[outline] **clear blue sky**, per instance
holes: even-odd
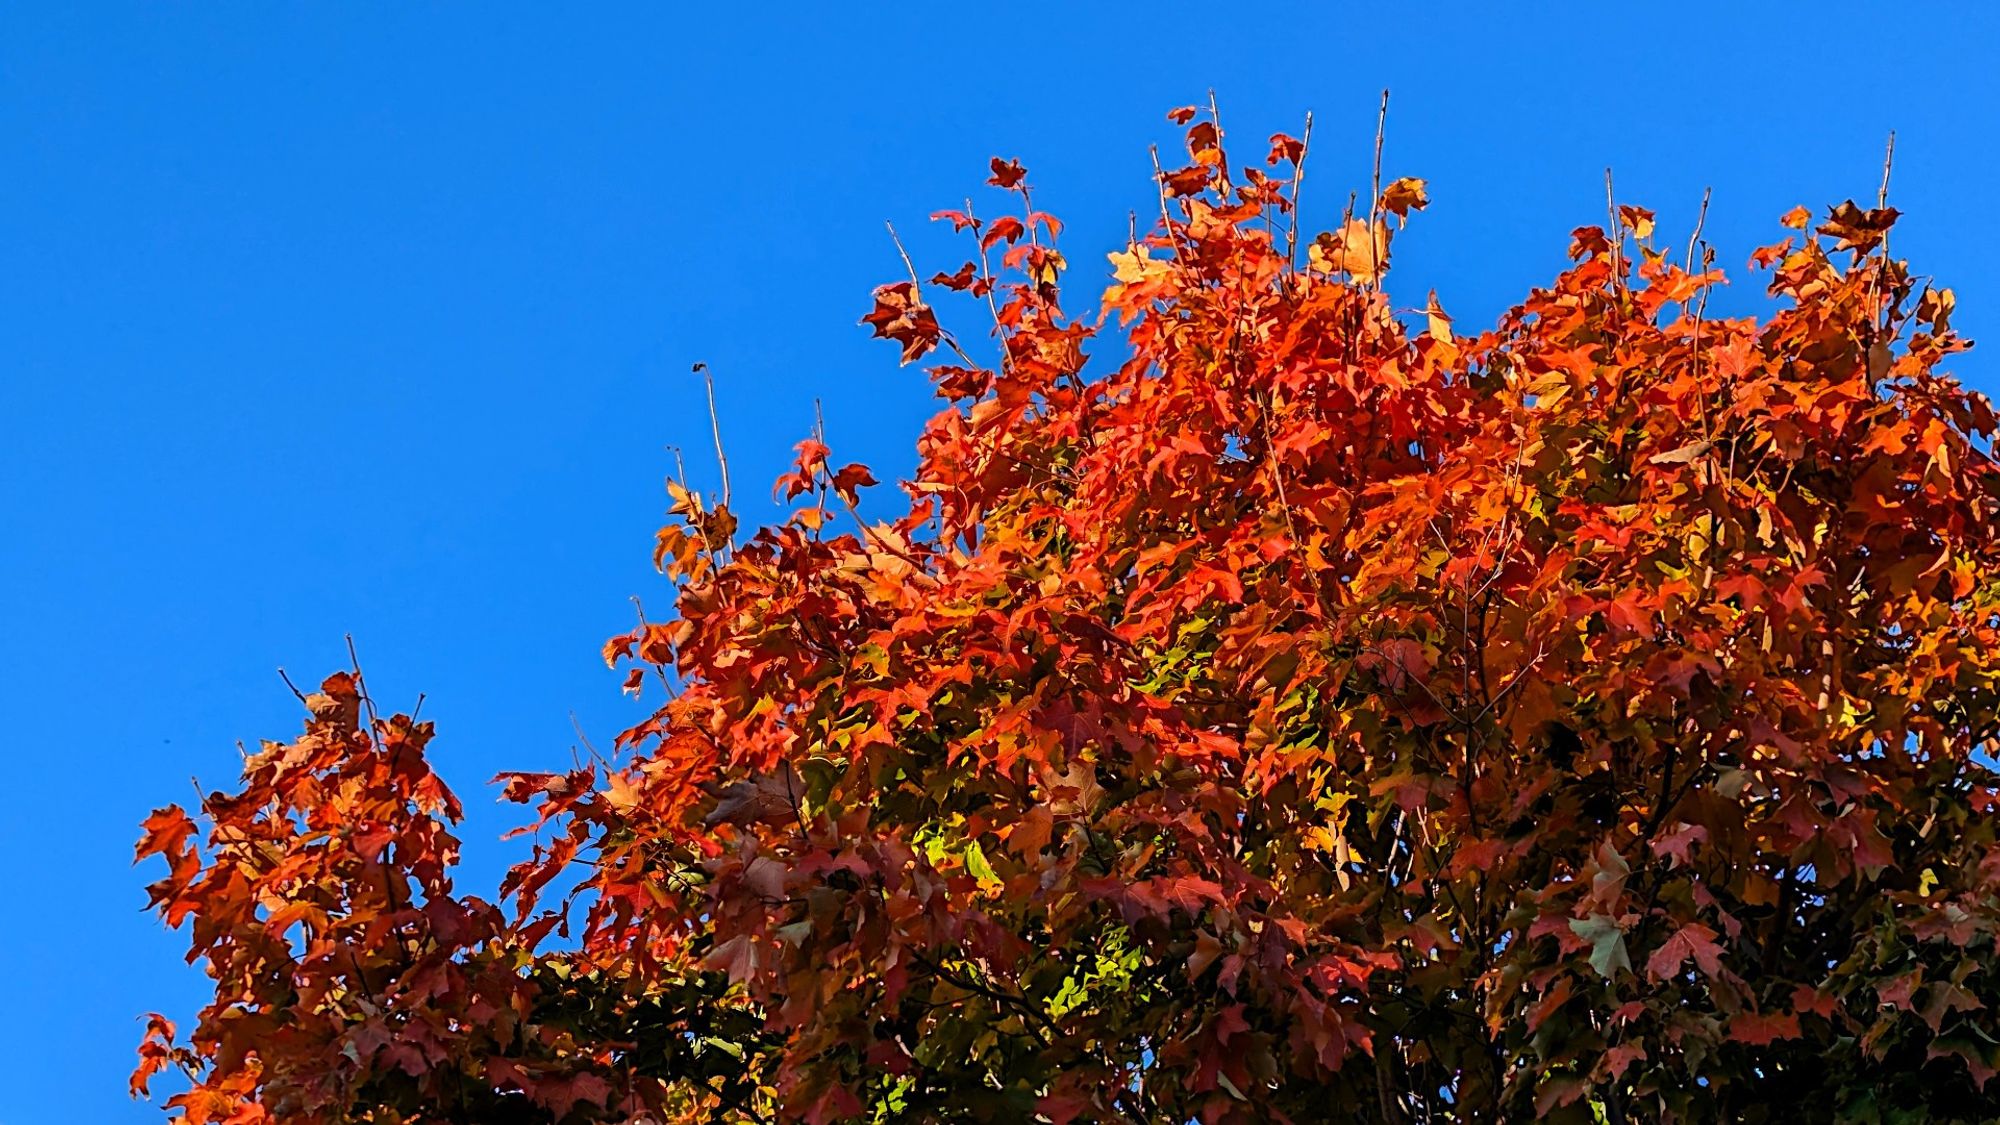
[[[483,785],[496,769],[567,763],[576,722],[598,742],[639,715],[596,654],[631,618],[630,595],[667,600],[647,561],[674,443],[708,473],[708,427],[691,361],[712,365],[737,487],[752,516],[821,398],[835,454],[900,474],[932,401],[921,377],[856,326],[871,286],[901,273],[881,222],[895,219],[926,269],[956,266],[958,249],[922,218],[974,190],[991,153],[1023,158],[1081,276],[1121,244],[1128,210],[1151,208],[1146,144],[1172,137],[1161,115],[1215,87],[1241,155],[1317,111],[1309,206],[1329,225],[1349,187],[1365,183],[1377,91],[1394,88],[1386,171],[1429,177],[1434,205],[1399,243],[1391,288],[1416,305],[1432,285],[1467,329],[1560,268],[1569,230],[1604,215],[1602,169],[1683,238],[1705,184],[1716,190],[1706,230],[1735,270],[1790,206],[1873,196],[1887,130],[1899,130],[1892,201],[1909,215],[1895,245],[1961,294],[1960,326],[1977,339],[2000,325],[1992,218],[2000,209],[2000,25],[1977,4],[1533,5],[1380,6],[970,3],[894,5],[660,4],[578,12],[526,5],[11,5],[0,21],[0,688],[9,720],[12,799],[0,823],[0,1052],[20,1073],[0,1102],[0,1123],[153,1121],[121,1088],[144,1009],[191,1015],[204,983],[143,905],[129,849],[147,809],[233,777],[239,740],[290,736],[298,711],[273,669],[310,679],[341,664],[351,631],[377,695],[396,705],[428,692],[441,766],[472,807],[469,883],[491,883],[510,816]],[[1995,361],[1975,351],[1960,372],[1992,392]]]

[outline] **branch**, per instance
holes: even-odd
[[[715,401],[713,376],[705,362],[695,362],[691,370],[704,376],[708,409],[721,478],[721,507],[730,507],[731,495],[730,477],[719,426],[719,417]]]
[[[1300,217],[1299,202],[1305,170],[1305,162],[1309,154],[1313,122],[1313,115],[1309,110],[1305,116],[1299,159],[1295,167],[1292,189],[1291,212],[1286,238],[1286,257],[1288,271],[1295,271],[1298,222]]]

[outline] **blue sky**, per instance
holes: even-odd
[[[856,325],[871,287],[902,272],[881,223],[894,219],[927,272],[960,262],[958,246],[923,218],[977,190],[989,154],[1020,156],[1082,277],[1122,244],[1128,211],[1152,208],[1146,145],[1173,138],[1162,114],[1215,88],[1240,159],[1316,111],[1307,223],[1331,226],[1348,189],[1365,184],[1378,91],[1393,88],[1385,173],[1428,177],[1434,204],[1398,242],[1391,289],[1416,306],[1433,285],[1466,331],[1560,269],[1569,230],[1604,215],[1602,169],[1614,167],[1621,199],[1657,208],[1667,237],[1684,238],[1705,185],[1715,188],[1706,231],[1734,273],[1790,206],[1874,195],[1886,132],[1899,131],[1891,201],[1908,214],[1895,246],[1960,294],[1959,326],[1977,340],[2000,321],[2000,280],[1988,234],[2000,190],[2000,24],[1979,5],[1588,4],[1395,6],[1037,3],[651,6],[574,11],[521,5],[12,5],[0,19],[0,691],[10,718],[13,801],[0,823],[0,1054],[28,1072],[0,1100],[0,1124],[157,1120],[122,1092],[143,1010],[190,1016],[205,983],[143,905],[129,849],[147,809],[232,779],[238,742],[291,735],[299,715],[275,668],[304,681],[340,666],[352,632],[377,696],[438,720],[437,761],[471,806],[466,885],[491,884],[512,818],[483,785],[495,770],[566,764],[579,726],[599,744],[640,715],[596,654],[633,616],[629,598],[667,599],[647,560],[675,444],[707,485],[708,423],[691,362],[711,364],[739,499],[752,519],[821,399],[835,455],[901,474],[933,401],[922,378]],[[1959,371],[1988,392],[2000,387],[1991,359],[1976,351]],[[1728,299],[1754,308],[1754,283]]]

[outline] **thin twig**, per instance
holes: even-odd
[[[649,664],[654,672],[665,694],[671,699],[677,699],[680,694],[666,672],[666,664],[656,664],[644,660],[642,649],[641,660]],[[643,632],[648,626],[641,599],[634,595],[630,597]],[[674,658],[669,652],[669,662]]]
[[[704,377],[708,409],[721,478],[721,507],[730,507],[731,495],[730,477],[719,426],[719,418],[714,393],[714,383],[712,374],[705,362],[695,362],[692,369]]]
[[[303,704],[307,703],[306,697],[290,679],[285,669],[281,666],[277,670],[281,679],[299,701]]]
[[[1705,273],[1705,261],[1701,262],[1699,273],[1695,256],[1705,224],[1706,215],[1711,199],[1712,187],[1705,187],[1695,224],[1691,233],[1684,259],[1684,270],[1692,277]],[[1683,317],[1688,313],[1688,302],[1683,299]],[[1697,326],[1697,342],[1700,330]]]
[[[1624,229],[1620,221],[1615,200],[1612,169],[1607,166],[1604,173],[1604,179],[1607,204],[1608,228],[1607,234],[1612,238],[1611,251],[1612,280],[1614,291],[1623,291],[1623,257]]]
[[[583,747],[587,750],[594,761],[604,766],[608,776],[613,764],[597,750],[584,731],[575,712],[571,711],[569,715],[573,730]]]
[[[1274,403],[1268,393],[1264,398],[1263,422],[1265,453],[1265,464],[1275,484],[1279,508],[1284,520],[1292,550],[1299,551],[1305,546],[1300,539],[1286,492],[1284,476],[1271,430]],[[1324,611],[1323,596],[1318,571],[1312,568],[1308,560],[1305,574],[1314,594],[1316,607]]]
[[[1696,222],[1691,233],[1684,260],[1686,264],[1685,269],[1691,274],[1695,272],[1694,256],[1697,244],[1703,231],[1712,193],[1712,187],[1705,187]]]
[[[826,509],[826,499],[830,489],[826,470],[823,464],[815,473],[813,481],[815,504],[824,515]],[[821,400],[816,396],[813,401],[814,413],[813,440],[819,443],[823,450],[827,448],[826,432]],[[822,538],[825,524],[813,529],[813,538],[816,542]],[[858,514],[855,521],[859,524]]]
[[[1310,110],[1306,112],[1299,158],[1296,164],[1292,187],[1291,214],[1286,240],[1288,270],[1296,270],[1296,250],[1298,226],[1300,215],[1300,193],[1305,172],[1305,162],[1308,156],[1314,116]]]
[[[351,633],[344,636],[358,691],[370,720],[369,735],[371,743],[375,737],[375,728],[379,719],[362,670],[354,640]]]
[[[1892,129],[1888,134],[1883,164],[1881,181],[1878,193],[1878,209],[1886,207],[1890,182],[1895,146],[1895,133]]]
[[[914,295],[922,302],[922,283],[912,260],[891,221],[885,220],[885,226],[908,272]],[[953,334],[940,328],[939,336],[968,367],[976,368],[981,366],[970,357]],[[983,270],[986,262],[985,252],[982,245],[981,255]],[[995,307],[996,330],[998,327],[998,313]],[[988,295],[990,306],[992,299],[990,288]],[[969,211],[970,203],[968,199],[967,204]]]
[[[1371,275],[1365,287],[1371,290],[1379,286],[1381,277],[1386,268],[1386,231],[1380,231],[1381,176],[1382,156],[1390,92],[1386,87],[1382,93],[1375,136],[1371,185],[1372,193],[1367,234]]]
[[[1158,194],[1163,231],[1172,244],[1177,262],[1186,265],[1180,238],[1174,233],[1167,202],[1167,185],[1158,155],[1157,145],[1149,146]]]
[[[1215,130],[1218,160],[1217,168],[1222,180],[1222,193],[1226,201],[1230,183],[1226,149],[1223,145],[1224,132],[1221,125],[1215,92],[1212,87],[1208,92],[1208,100],[1211,122]]]
[[[1878,246],[1880,266],[1871,273],[1868,285],[1868,294],[1871,335],[1879,335],[1885,328],[1874,323],[1876,312],[1875,306],[1877,286],[1881,280],[1883,271],[1889,261],[1889,232],[1884,230]],[[1878,210],[1886,208],[1895,146],[1895,133],[1891,129],[1887,138],[1877,205]],[[1854,255],[1854,263],[1857,268],[1863,257],[1863,252],[1857,248]],[[1889,310],[1884,317],[1893,317],[1893,310]]]
[[[996,295],[997,281],[991,269],[987,246],[979,234],[979,229],[975,215],[972,201],[968,196],[965,200],[965,214],[968,220],[973,221],[974,241],[978,247],[982,280],[986,282],[985,300],[994,321],[996,333],[1001,331],[1000,317]]]
[[[908,272],[913,287],[921,290],[921,283],[917,270],[891,220],[885,220],[885,226]]]
[[[1381,178],[1382,156],[1390,91],[1386,88],[1382,91],[1375,137],[1373,155],[1372,189],[1374,198],[1371,202],[1370,215],[1371,227],[1376,220],[1381,194]]]

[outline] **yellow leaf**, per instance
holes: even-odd
[[[1388,226],[1378,220],[1371,225],[1367,220],[1353,219],[1344,224],[1339,232],[1321,234],[1309,250],[1309,260],[1312,265],[1328,273],[1346,273],[1363,282],[1377,281],[1387,269],[1390,233]]]
[[[639,796],[637,790],[621,773],[611,773],[607,779],[608,784],[605,793],[605,800],[612,808],[621,812],[627,812],[638,804]]]
[[[1420,178],[1403,177],[1394,181],[1384,189],[1378,203],[1378,210],[1396,214],[1400,220],[1406,220],[1410,210],[1423,210],[1428,203],[1426,182]]]
[[[1453,341],[1452,320],[1442,309],[1434,288],[1430,293],[1426,309],[1427,329],[1430,336],[1438,340],[1448,342]]]
[[[1167,264],[1149,257],[1142,248],[1134,246],[1129,252],[1112,252],[1107,256],[1114,270],[1114,277],[1120,283],[1135,284],[1156,278],[1167,271]]]
[[[1039,284],[1054,284],[1060,271],[1068,265],[1060,252],[1051,251],[1044,256],[1031,269],[1032,279]]]

